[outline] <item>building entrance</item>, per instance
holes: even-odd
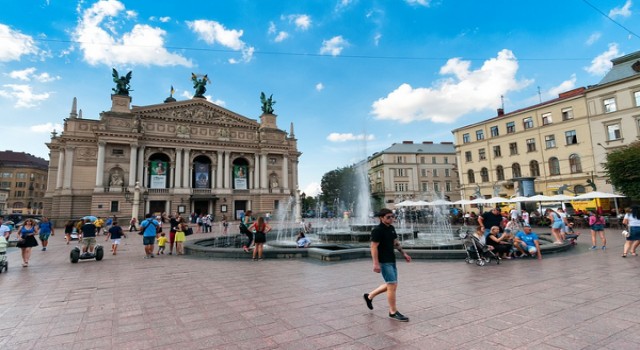
[[[165,212],[167,211],[166,208],[166,201],[150,201],[149,204],[150,209],[149,212],[155,215],[160,215]]]
[[[234,218],[235,220],[239,220],[242,212],[243,214],[247,209],[247,201],[235,201],[234,204]]]
[[[209,201],[205,200],[197,200],[195,201],[194,202],[194,212],[198,215],[204,214],[208,214],[209,212]]]

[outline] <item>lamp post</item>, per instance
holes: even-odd
[[[307,211],[306,206],[305,199],[306,201],[306,195],[303,191],[302,194],[300,196],[301,201],[301,205],[302,215],[305,215]]]

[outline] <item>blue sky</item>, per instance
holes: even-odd
[[[358,161],[403,140],[424,141],[452,141],[451,129],[495,116],[495,110],[500,107],[502,94],[506,112],[555,97],[560,92],[597,83],[610,67],[609,59],[640,50],[640,12],[632,0],[503,1],[359,0],[200,1],[62,0],[4,1],[0,21],[0,105],[3,134],[0,148],[27,152],[48,159],[47,142],[53,129],[59,130],[75,96],[85,119],[97,119],[101,111],[110,109],[111,67],[122,73],[133,70],[132,95],[134,106],[161,103],[174,85],[177,99],[192,98],[191,73],[206,74],[213,81],[207,88],[208,100],[255,120],[261,115],[259,96],[262,91],[274,97],[279,128],[287,130],[293,121],[302,154],[299,166],[300,190],[315,194],[323,173]]]

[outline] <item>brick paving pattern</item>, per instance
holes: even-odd
[[[451,260],[417,260],[409,264],[399,261],[398,309],[412,320],[404,324],[388,319],[386,297],[375,298],[373,312],[367,309],[361,295],[381,283],[381,277],[373,272],[370,260],[366,259],[329,263],[306,259],[252,261],[248,259],[228,260],[208,260],[166,255],[144,260],[141,237],[134,234],[125,239],[116,256],[109,254],[110,243],[105,241],[105,260],[98,262],[89,260],[71,264],[68,257],[72,245],[65,245],[61,234],[53,236],[48,251],[34,250],[29,268],[21,267],[20,253],[15,247],[9,250],[9,272],[0,274],[0,349],[594,349],[640,349],[640,257],[621,258],[623,239],[617,230],[607,230],[608,250],[589,251],[590,239],[585,231],[577,247],[569,252],[545,256],[542,261],[521,259],[481,267]],[[194,234],[190,240],[212,235]]]

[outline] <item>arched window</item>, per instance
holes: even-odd
[[[471,185],[471,183],[475,183],[475,177],[474,172],[473,170],[469,170],[468,173],[468,181]]]
[[[514,178],[518,178],[522,176],[521,173],[521,169],[519,163],[513,163],[512,166],[512,175]]]
[[[489,173],[487,168],[483,167],[481,170],[481,181],[484,182],[489,182]]]
[[[505,179],[504,170],[503,166],[500,165],[496,167],[496,177],[498,181],[506,180]]]
[[[581,161],[579,155],[575,154],[570,154],[569,159],[570,169],[571,173],[580,173],[582,172]]]
[[[532,160],[529,164],[530,170],[530,176],[540,176],[540,173],[539,164],[536,160]]]
[[[551,157],[549,160],[548,165],[549,163],[549,171],[550,175],[560,175],[560,166],[558,158],[554,157]]]

